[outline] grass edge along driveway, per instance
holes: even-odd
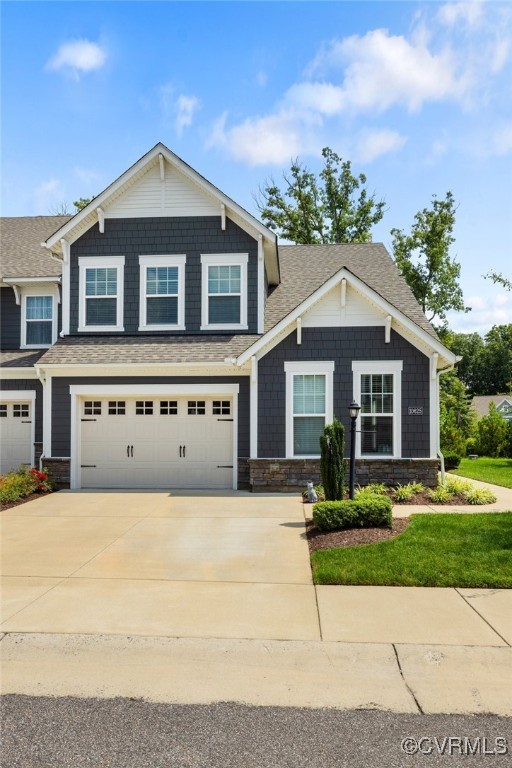
[[[461,459],[460,466],[456,469],[450,470],[450,474],[459,476],[470,479],[486,482],[508,488],[512,488],[512,459],[508,458],[491,458],[483,456],[473,460],[465,458]]]
[[[311,556],[314,583],[323,584],[447,587],[486,588],[512,588],[512,512],[499,513],[461,514],[433,514],[413,515],[407,529],[393,540],[368,545],[315,551]]]

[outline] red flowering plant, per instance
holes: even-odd
[[[28,474],[32,477],[36,484],[35,492],[47,492],[52,490],[52,486],[49,480],[48,473],[43,471],[40,471],[35,468],[29,470]]]

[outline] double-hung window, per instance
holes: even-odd
[[[325,425],[331,422],[333,417],[333,406],[332,399],[334,362],[285,362],[287,402],[286,407],[286,451],[287,457],[315,457],[320,455],[320,437],[323,433]]]
[[[401,381],[402,361],[353,362],[354,384],[354,398],[359,402],[361,407],[356,444],[359,457],[401,457]]]
[[[184,300],[185,292],[185,269],[186,255],[164,256],[139,256],[140,272],[140,319],[139,330],[183,330],[185,326],[185,304]]]
[[[79,331],[124,331],[123,322],[124,262],[124,256],[114,256],[97,258],[87,257],[79,257],[80,278]]]
[[[42,348],[51,346],[55,342],[57,333],[56,318],[56,307],[55,294],[38,294],[23,293],[22,298],[22,323],[21,346],[27,348]]]
[[[202,270],[202,317],[201,330],[215,329],[219,330],[228,329],[247,330],[247,274],[248,254],[210,254],[201,256]]]

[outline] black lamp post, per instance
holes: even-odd
[[[349,494],[349,498],[354,500],[355,474],[355,445],[356,423],[360,409],[360,405],[353,400],[349,407],[349,412],[351,420],[351,433],[350,456]]]

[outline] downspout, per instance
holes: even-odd
[[[42,385],[43,391],[43,403],[44,401],[44,393],[45,389],[46,379],[40,367],[35,365],[35,370],[37,378],[38,378]],[[41,473],[43,466],[43,459],[45,458],[44,449],[44,408],[43,411],[43,449],[40,456],[39,461],[39,470]],[[34,421],[36,416],[35,411],[33,415]]]
[[[437,414],[436,444],[436,454],[440,461],[441,473],[441,484],[444,486],[446,474],[444,460],[444,456],[441,450],[440,445],[440,400],[439,396],[440,386],[440,375],[454,369],[455,365],[453,363],[442,369],[436,370],[436,376],[437,380],[436,384]],[[455,362],[459,362],[462,358],[459,356]]]

